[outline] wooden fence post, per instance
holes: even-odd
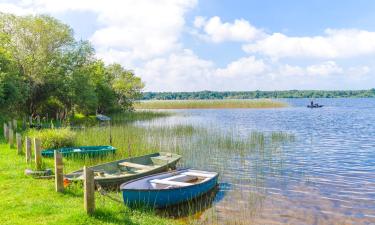
[[[39,114],[37,117],[37,124],[39,125],[41,123]]]
[[[25,151],[26,159],[26,163],[30,163],[31,161],[31,138],[27,137],[25,139]]]
[[[16,138],[17,148],[17,152],[18,154],[22,154],[22,137],[20,133],[16,133]]]
[[[23,117],[22,125],[22,129],[25,130],[26,130],[26,117]]]
[[[12,129],[12,121],[8,121],[8,128],[9,130]]]
[[[86,213],[90,215],[93,214],[93,213],[95,209],[95,192],[94,179],[94,175],[93,171],[85,166],[84,167],[84,206]]]
[[[36,138],[34,138],[34,147],[35,153],[34,151],[35,157],[35,162],[37,171],[38,170],[40,170],[42,165],[41,148],[41,143],[40,139]]]
[[[9,132],[9,142],[10,148],[13,148],[14,146],[14,133],[12,128],[10,128],[8,132]]]
[[[17,120],[15,119],[13,119],[13,128],[15,132],[17,129]]]
[[[8,141],[9,136],[9,132],[7,123],[4,123],[4,136],[6,141]]]
[[[55,150],[54,151],[55,169],[55,188],[56,192],[63,192],[64,190],[63,172],[63,164],[62,155],[59,151]]]

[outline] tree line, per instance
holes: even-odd
[[[17,16],[9,14],[0,13],[0,113],[10,115],[27,115],[48,114],[52,116],[56,114],[73,115],[78,112],[87,115],[98,112],[105,113],[131,109],[133,100],[140,98],[142,89],[144,85],[139,77],[135,76],[134,72],[123,68],[120,64],[105,65],[103,61],[95,57],[95,51],[92,45],[87,41],[74,39],[72,28],[56,19],[47,15],[25,16]]]
[[[369,90],[336,90],[332,91],[316,90],[297,90],[275,91],[226,91],[222,92],[212,91],[186,92],[144,92],[142,99],[145,100],[178,100],[201,99],[246,99],[269,98],[352,98],[371,97],[375,97],[375,89],[371,89]]]

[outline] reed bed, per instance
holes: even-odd
[[[133,106],[137,109],[203,109],[236,108],[275,108],[288,107],[287,103],[284,102],[267,99],[246,100],[240,99],[227,99],[223,100],[160,100],[140,101]]]
[[[182,218],[175,221],[191,224],[218,224],[222,222],[233,224],[239,223],[249,215],[257,213],[264,200],[264,195],[258,193],[265,187],[265,179],[266,169],[273,170],[275,174],[279,173],[283,165],[283,147],[295,140],[294,135],[280,131],[272,132],[262,132],[254,131],[246,135],[240,135],[236,130],[223,132],[214,127],[206,128],[189,125],[170,125],[156,126],[151,124],[142,126],[138,126],[132,123],[123,122],[122,116],[118,115],[114,126],[96,126],[75,131],[75,145],[110,145],[110,134],[112,138],[112,145],[118,149],[115,154],[97,158],[64,158],[64,172],[68,173],[81,168],[84,165],[89,166],[125,158],[161,151],[177,153],[183,156],[178,167],[191,167],[204,170],[220,172],[220,183],[219,190],[213,197],[189,203],[177,209],[158,211],[153,212],[163,217]],[[44,167],[53,167],[53,159],[44,159]],[[112,191],[111,195],[116,198],[121,199],[121,193]],[[227,218],[223,219],[223,213],[228,214]],[[101,204],[107,204],[104,197]],[[77,193],[73,186],[70,191]],[[234,212],[236,217],[228,216]],[[258,191],[252,191],[254,187]],[[233,205],[234,201],[239,202]]]

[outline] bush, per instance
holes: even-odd
[[[30,137],[35,137],[41,139],[43,149],[56,148],[66,147],[73,146],[75,141],[76,133],[71,130],[68,128],[61,128],[59,129],[47,129],[39,130],[31,129],[27,131],[26,135]]]

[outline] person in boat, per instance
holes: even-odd
[[[312,100],[310,104],[312,108],[313,106],[314,108],[314,102]]]

